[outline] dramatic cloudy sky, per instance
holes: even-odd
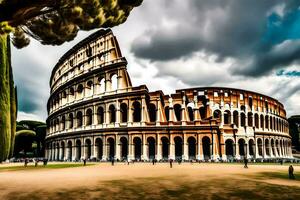
[[[128,70],[134,85],[146,84],[150,90],[157,90],[162,89],[166,94],[171,93],[180,88],[200,86],[225,86],[246,89],[259,92],[279,99],[285,106],[289,116],[300,113],[300,0],[261,0],[257,1],[249,0],[144,0],[143,4],[132,12],[127,22],[112,29],[117,37],[124,55],[128,61]],[[32,119],[45,120],[47,116],[46,103],[49,96],[49,78],[53,67],[62,54],[92,32],[81,32],[74,41],[58,47],[48,46],[43,46],[33,40],[29,47],[21,50],[13,49],[13,63],[15,79],[18,89],[19,111],[18,119]]]

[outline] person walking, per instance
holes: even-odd
[[[86,166],[86,158],[83,158],[84,166]]]
[[[290,165],[288,171],[289,175],[289,179],[295,179],[294,173],[294,169],[292,165]]]
[[[152,164],[155,165],[155,159],[152,159]]]
[[[28,161],[28,159],[26,157],[24,161],[24,166],[27,167]]]
[[[172,168],[173,159],[170,159],[169,163],[170,161],[170,168]]]
[[[244,160],[244,168],[248,168],[248,167],[247,163],[248,165],[248,160],[245,155]]]
[[[113,167],[114,165],[114,158],[112,156],[111,163]]]

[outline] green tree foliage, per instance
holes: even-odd
[[[79,30],[90,30],[103,27],[112,27],[125,22],[131,11],[135,7],[139,6],[143,0],[0,0],[0,146],[0,162],[8,158],[9,156],[14,133],[11,133],[11,127],[16,125],[11,120],[16,119],[16,114],[14,110],[18,110],[14,106],[17,96],[12,92],[13,78],[10,72],[9,64],[10,57],[7,39],[9,34],[12,33],[12,43],[18,48],[22,48],[29,44],[31,37],[39,41],[43,44],[59,45],[75,38]]]
[[[23,130],[16,132],[15,139],[15,145],[14,152],[15,150],[15,155],[17,155],[20,153],[18,152],[24,151],[24,155],[26,156],[26,153],[30,151],[32,151],[32,147],[33,143],[36,141],[36,134],[34,131],[30,130]]]
[[[41,125],[36,127],[36,132],[37,148],[37,153],[39,157],[43,157],[44,156],[45,146],[46,129],[48,127],[45,125]]]
[[[292,137],[292,144],[299,152],[300,150],[300,115],[295,115],[297,116],[293,116],[288,119],[289,125],[289,130],[290,134]]]

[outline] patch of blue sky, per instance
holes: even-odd
[[[281,43],[286,40],[295,40],[300,39],[300,9],[295,9],[293,10],[288,12],[281,16],[276,13],[273,13],[267,17],[267,25],[265,34],[263,36],[262,41],[266,43],[269,43],[273,45]]]

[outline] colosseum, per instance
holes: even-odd
[[[122,55],[116,38],[110,29],[104,29],[96,32],[80,42],[62,56],[52,71],[50,82],[51,93],[47,106],[48,111],[46,145],[46,157],[50,160],[78,161],[84,158],[89,160],[106,161],[113,159],[118,160],[127,160],[148,161],[153,159],[162,160],[174,159],[206,161],[218,161],[239,160],[245,157],[249,159],[264,160],[283,158],[292,158],[291,147],[291,138],[288,133],[288,123],[286,117],[286,112],[282,103],[275,99],[262,94],[246,90],[222,87],[201,87],[176,90],[174,94],[166,95],[161,90],[150,92],[146,85],[132,86],[131,80],[126,68],[128,62]]]

